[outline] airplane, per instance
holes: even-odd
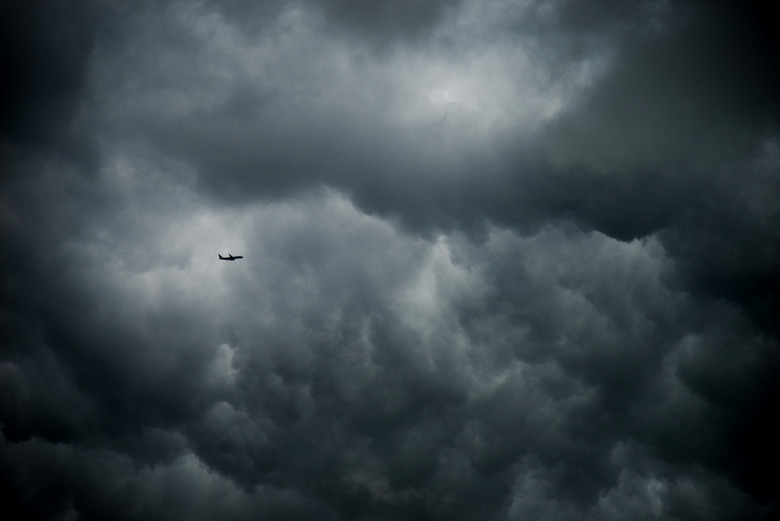
[[[220,255],[222,254],[218,254],[220,260],[231,261],[244,258],[242,257],[244,256],[231,256],[233,255],[229,253],[227,257],[224,257]]]

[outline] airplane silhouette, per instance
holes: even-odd
[[[222,254],[218,254],[220,260],[231,261],[244,258],[242,257],[244,256],[232,256],[232,254],[228,254],[227,258],[220,255]]]

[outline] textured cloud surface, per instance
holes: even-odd
[[[307,1],[147,2],[125,6],[96,2],[11,2],[0,6],[0,62],[4,71],[0,111],[0,428],[0,498],[20,519],[659,520],[771,519],[777,512],[777,492],[770,477],[780,464],[772,412],[780,394],[780,75],[777,67],[780,12],[768,2],[558,0],[389,2]],[[245,256],[237,262],[220,262],[216,253]]]

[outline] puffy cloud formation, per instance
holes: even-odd
[[[562,0],[312,2],[178,1],[115,5],[85,2],[5,2],[0,9],[0,60],[4,70],[0,126],[0,296],[0,498],[23,519],[614,520],[770,519],[777,514],[777,494],[769,477],[779,463],[772,406],[779,397],[780,189],[778,10],[768,2]],[[220,262],[216,253],[245,256],[237,262]]]

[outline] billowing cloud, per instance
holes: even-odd
[[[3,63],[14,73],[5,81],[2,132],[0,367],[0,494],[27,519],[189,518],[252,519],[769,519],[778,508],[768,476],[778,462],[771,406],[777,398],[780,172],[776,67],[770,6],[697,2],[463,2],[268,2],[153,2],[123,7],[90,2],[44,7],[12,2],[3,8]],[[216,253],[244,255],[238,262],[219,262]]]

